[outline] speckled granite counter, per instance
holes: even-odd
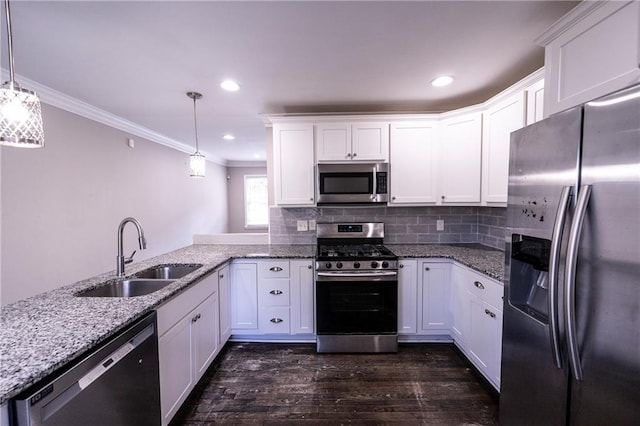
[[[4,306],[0,310],[0,404],[9,399],[83,353],[99,344],[118,332],[137,319],[197,281],[203,276],[236,258],[311,258],[315,256],[315,245],[194,245],[127,266],[127,276],[157,264],[199,263],[205,266],[160,290],[145,296],[130,298],[78,298],[75,294],[94,287],[116,276],[114,271]],[[503,275],[504,253],[478,245],[387,245],[399,257],[425,258],[436,257],[453,259],[501,281]]]
[[[505,258],[504,252],[478,244],[463,244],[455,245],[434,244],[430,245],[412,244],[385,244],[393,253],[400,257],[409,258],[445,258],[454,260],[501,282],[504,277],[504,268]]]

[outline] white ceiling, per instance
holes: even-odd
[[[535,38],[578,3],[555,1],[416,1],[340,2],[318,1],[282,2],[144,1],[15,1],[11,2],[16,73],[190,146],[194,144],[193,105],[184,93],[193,89],[205,95],[198,103],[198,121],[201,150],[230,161],[265,160],[265,129],[259,115],[267,113],[442,111],[482,102],[543,65],[543,49],[533,43]],[[453,86],[433,89],[428,82],[440,73],[456,76]],[[230,76],[241,84],[240,92],[228,93],[218,88],[221,80]],[[6,68],[6,41],[3,21],[2,64]],[[231,142],[221,139],[228,131],[237,137]]]

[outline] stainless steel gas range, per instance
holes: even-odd
[[[396,256],[383,245],[384,231],[384,223],[317,223],[316,285],[317,352],[397,352],[398,261]]]

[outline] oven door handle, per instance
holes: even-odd
[[[380,272],[317,272],[317,281],[363,281],[367,280],[388,281],[393,281],[397,280],[397,271],[384,271]]]

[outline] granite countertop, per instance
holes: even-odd
[[[74,297],[79,292],[96,287],[108,280],[115,279],[115,271],[103,274],[4,306],[0,308],[0,405],[85,352],[95,347],[162,303],[196,282],[202,277],[235,259],[242,258],[314,258],[316,245],[193,245],[127,266],[126,272],[128,276],[157,264],[203,264],[201,268],[166,287],[149,295],[130,298],[86,298]],[[478,245],[414,245],[388,244],[389,248],[400,257],[419,258],[438,257],[452,259],[497,279],[502,280],[504,264],[504,252]]]

